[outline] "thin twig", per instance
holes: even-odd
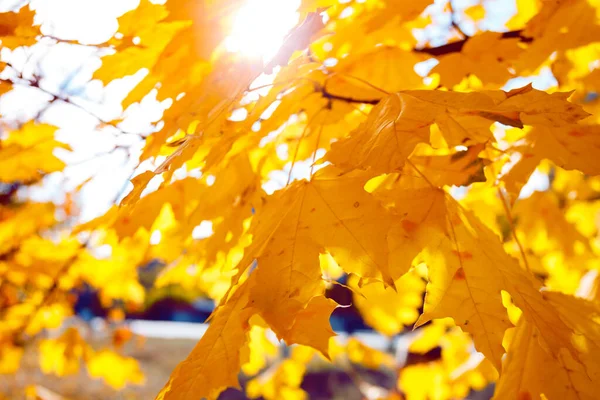
[[[413,50],[414,52],[427,54],[433,56],[439,56],[453,53],[460,52],[464,46],[471,37],[467,37],[467,38],[449,43],[441,46],[424,48],[416,49]],[[529,43],[533,41],[533,38],[529,37],[523,35],[523,30],[517,30],[513,31],[503,32],[500,37],[500,39],[508,39],[515,38],[519,39],[523,43]]]
[[[110,46],[108,46],[100,44],[88,44],[82,43],[76,40],[64,39],[51,35],[41,35],[40,38],[43,39],[49,39],[57,43],[63,43],[71,45],[86,47],[90,47],[99,49],[104,48],[110,48]]]
[[[449,0],[448,5],[450,11],[451,25],[464,39],[471,37],[465,33],[460,26],[456,18],[456,13],[452,0]]]
[[[417,172],[419,176],[425,180],[432,188],[437,188],[437,186],[433,185],[433,184],[416,166],[410,159],[407,159],[406,162],[409,165]]]
[[[511,231],[511,233],[518,247],[525,266],[527,271],[531,273],[531,270],[525,253],[524,248],[521,243],[517,236],[516,230],[513,218],[512,219],[512,214],[508,206],[508,200],[503,192],[500,187],[497,187],[497,191],[503,206]]]
[[[9,62],[6,62],[6,65],[14,70],[18,74],[17,79],[19,80],[7,79],[0,79],[3,81],[15,85],[21,84],[25,86],[34,88],[50,96],[49,104],[59,101],[76,107],[85,112],[94,118],[100,123],[104,125],[111,126],[118,130],[122,134],[135,135],[143,137],[141,133],[125,131],[117,126],[114,122],[105,120],[95,113],[83,106],[75,102],[69,97],[52,92],[40,86],[40,82],[39,78],[29,79],[23,76],[23,74],[13,65]],[[38,120],[47,109],[47,106],[39,111],[33,119]]]
[[[512,237],[513,237],[519,249],[521,257],[526,268],[528,272],[532,272],[531,271],[524,248],[521,243],[517,236],[516,230],[513,217],[509,207],[509,203],[504,193],[498,185],[497,187],[497,192],[500,199],[510,227]],[[491,172],[496,178],[498,175],[493,163],[490,166]],[[502,150],[498,149],[491,145],[491,150],[495,150],[504,153]]]
[[[349,103],[369,104],[374,105],[378,104],[380,101],[380,99],[359,99],[347,96],[338,95],[328,92],[326,88],[322,86],[321,90],[322,96],[328,99],[343,101]]]
[[[291,181],[291,177],[296,160],[300,145],[305,136],[308,129],[312,123],[316,118],[325,108],[326,107],[322,107],[309,121],[308,119],[307,124],[303,130],[301,136],[298,140],[298,142],[295,149],[291,164],[290,169],[287,180],[285,186],[288,186]]]
[[[384,89],[379,87],[368,81],[359,77],[346,73],[336,73],[339,75],[343,75],[348,78],[356,80],[366,85],[375,90],[380,92],[385,95],[389,95],[391,93]]]
[[[320,124],[318,133],[316,141],[316,144],[312,159],[310,170],[310,175],[312,178],[315,163],[316,161],[316,157],[319,147],[321,136],[323,129],[323,127],[326,123],[327,117],[326,115],[325,119],[322,124]]]

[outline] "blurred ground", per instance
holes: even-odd
[[[40,371],[38,357],[33,350],[35,346],[29,346],[22,360],[22,367],[15,376],[0,375],[0,393],[10,399],[20,400],[25,398],[23,389],[29,385],[38,385],[60,395],[57,399],[82,400],[93,400],[120,399],[124,400],[153,399],[160,390],[177,364],[186,357],[197,341],[190,339],[168,339],[146,338],[142,346],[134,341],[123,348],[123,354],[137,359],[146,377],[146,383],[142,386],[128,386],[123,390],[118,392],[103,383],[103,381],[90,378],[83,367],[79,375],[62,378],[44,374]],[[109,339],[99,338],[90,341],[95,349],[111,346]]]
[[[34,351],[36,347],[33,342],[26,351],[22,361],[22,367],[15,376],[0,375],[0,394],[11,400],[29,400],[25,395],[25,388],[31,385],[36,385],[43,400],[140,400],[153,399],[163,386],[176,365],[186,357],[196,343],[197,339],[144,338],[140,341],[134,338],[123,349],[122,354],[138,359],[147,381],[141,386],[130,385],[120,391],[115,391],[100,380],[90,378],[83,367],[78,375],[63,378],[44,374],[40,371],[38,356]],[[306,374],[303,386],[309,393],[310,399],[330,399],[359,400],[363,397],[355,384],[357,376],[350,377],[347,373],[326,368],[318,368]],[[355,372],[363,379],[379,385],[391,387],[396,383],[393,378],[377,372],[359,370]],[[110,337],[97,337],[87,340],[96,350],[111,346]],[[221,395],[220,400],[228,400],[247,399],[241,392],[230,389]]]
[[[152,400],[165,384],[176,365],[188,355],[207,327],[203,324],[157,321],[133,321],[130,326],[133,332],[145,334],[135,336],[125,344],[119,353],[137,359],[146,378],[144,385],[128,385],[124,390],[116,391],[100,380],[89,377],[83,365],[78,375],[63,377],[43,374],[40,370],[36,343],[30,343],[25,352],[22,362],[22,367],[16,375],[0,375],[0,400],[8,399],[13,400]],[[310,363],[302,385],[310,400],[361,400],[365,398],[364,394],[373,390],[390,389],[396,387],[396,378],[391,371],[384,372],[367,370],[355,366],[350,373],[331,368],[331,364],[324,362]],[[113,349],[112,337],[105,325],[102,329],[90,329],[88,324],[86,340],[96,351],[107,347]],[[388,339],[371,332],[361,332],[356,335],[362,342],[374,348],[385,351],[403,345],[399,341],[393,345]],[[430,361],[439,357],[439,348],[424,355],[408,353],[403,362],[410,364]],[[220,396],[219,400],[243,400],[247,399],[242,392],[230,388]],[[491,399],[493,386],[482,392],[474,393],[467,399],[474,400]],[[28,386],[36,386],[39,397],[27,397],[25,393]],[[396,357],[401,356],[396,350]]]

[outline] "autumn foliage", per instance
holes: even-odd
[[[243,374],[246,396],[270,399],[309,398],[301,388],[302,376],[315,359],[352,372],[355,366],[394,371],[396,386],[362,393],[366,399],[454,399],[495,384],[494,399],[595,399],[600,390],[600,64],[600,3],[596,0],[560,0],[472,1],[468,7],[427,0],[301,0],[296,23],[270,58],[227,49],[226,43],[244,0],[167,0],[163,5],[145,0],[119,17],[116,33],[104,43],[91,43],[48,34],[36,15],[35,2],[0,14],[0,107],[16,99],[18,87],[45,94],[44,106],[27,118],[0,110],[0,374],[17,373],[25,347],[36,346],[42,372],[67,377],[83,369],[117,389],[145,381],[137,361],[119,351],[132,338],[122,314],[142,309],[152,291],[167,287],[213,299],[217,305],[209,320],[209,327],[189,356],[176,367],[156,399],[188,400],[217,397]],[[38,202],[33,193],[53,176],[64,176],[71,166],[64,155],[78,153],[51,123],[49,110],[60,105],[90,112],[98,134],[139,137],[144,148],[132,156],[136,166],[126,190],[118,193],[111,208],[87,222],[77,215],[88,180],[52,189],[62,192],[60,200]],[[22,51],[34,52],[41,46],[90,47],[101,60],[90,79],[107,87],[136,76],[121,100],[122,116],[106,120],[56,89],[19,57]],[[335,285],[346,289],[365,322],[384,337],[404,337],[405,351],[424,356],[439,348],[441,355],[412,364],[353,339],[338,340],[329,320],[339,305],[330,293]],[[89,345],[83,328],[67,324],[82,287],[96,292],[114,327],[113,343],[99,349]],[[127,130],[127,111],[150,99],[164,106],[147,133]],[[149,285],[140,279],[151,261],[163,266]],[[292,348],[282,360],[271,334]],[[208,234],[196,234],[208,225]]]

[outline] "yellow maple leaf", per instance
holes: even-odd
[[[479,152],[483,150],[484,146],[480,144],[472,146],[463,151],[459,151],[445,155],[421,155],[418,147],[410,158],[411,166],[405,166],[401,174],[403,179],[407,179],[409,175],[416,175],[417,179],[421,179],[421,175],[425,175],[432,184],[436,186],[452,185],[455,186],[467,186],[472,183],[485,180],[484,171],[485,160],[478,157]],[[421,172],[419,173],[414,170],[415,167]]]
[[[113,299],[121,299],[139,304],[143,303],[145,292],[139,281],[137,268],[145,259],[148,246],[148,233],[141,228],[135,236],[126,238],[119,243],[115,233],[109,231],[104,244],[111,248],[110,256],[98,257],[89,252],[82,253],[76,260],[71,268],[72,274],[79,277],[100,290],[101,298],[106,302]],[[115,280],[114,276],[119,276],[119,280]]]
[[[597,305],[582,299],[553,292],[545,292],[545,296],[551,305],[557,309],[561,317],[574,331],[571,339],[578,350],[575,355],[570,353],[565,348],[554,351],[545,348],[539,337],[544,335],[532,324],[522,318],[519,322],[509,347],[509,352],[503,366],[503,370],[495,394],[495,398],[526,398],[549,397],[591,399],[596,396],[597,381],[600,377],[599,350],[600,336],[599,311]]]
[[[85,358],[90,350],[79,334],[76,328],[70,327],[61,336],[55,339],[45,339],[40,344],[40,367],[43,372],[47,374],[52,373],[58,376],[72,375],[78,373],[81,361]]]
[[[522,55],[515,65],[518,72],[533,71],[555,51],[561,51],[582,46],[592,42],[591,38],[598,35],[600,28],[597,23],[596,12],[597,2],[589,2],[585,0],[562,0],[554,2],[546,2],[541,9],[527,24],[523,32],[523,36],[534,39],[528,49]]]
[[[250,398],[254,398],[263,397],[270,400],[280,399],[293,400],[302,400],[307,399],[308,394],[300,388],[306,369],[306,364],[313,358],[311,353],[307,353],[300,347],[294,347],[291,352],[290,358],[284,360],[272,369],[253,379],[248,382],[247,393]]]
[[[354,287],[353,302],[360,312],[366,323],[385,335],[391,336],[402,332],[406,326],[414,323],[418,317],[418,310],[422,305],[422,297],[426,284],[416,272],[411,271],[395,281],[395,290],[379,282],[368,283],[359,287],[350,279],[349,284]]]
[[[525,199],[521,199],[516,202],[513,211],[514,218],[519,218],[517,233],[521,242],[538,254],[542,254],[558,248],[567,257],[589,250],[589,243],[586,237],[581,233],[565,218],[564,211],[560,209],[557,197],[551,192],[537,192]]]
[[[383,366],[389,368],[393,368],[395,363],[394,362],[393,356],[385,352],[374,349],[366,345],[356,338],[350,337],[345,345],[347,347],[341,350],[347,352],[347,356],[350,361],[355,364],[361,365],[368,368],[376,370]]]
[[[478,391],[484,389],[490,382],[494,382],[497,378],[497,374],[490,362],[473,351],[470,337],[451,325],[442,323],[427,326],[423,329],[436,333],[430,336],[435,337],[435,343],[441,347],[441,359],[432,362],[422,363],[407,366],[400,371],[398,382],[398,386],[406,395],[408,399],[441,399],[464,398],[473,390]],[[442,328],[441,332],[438,328]]]
[[[101,350],[90,356],[86,362],[87,369],[90,376],[94,378],[102,378],[107,384],[116,389],[120,389],[124,387],[128,384],[133,384],[140,385],[144,383],[145,377],[140,369],[137,361],[130,357],[125,357],[109,350]]]
[[[374,51],[352,57],[342,60],[334,69],[334,74],[331,79],[326,82],[325,88],[328,94],[367,103],[382,99],[388,93],[411,89],[424,88],[423,78],[414,71],[414,65],[421,60],[421,56],[399,48],[390,46],[381,46]],[[394,65],[393,69],[387,66]]]
[[[596,175],[600,173],[600,165],[594,151],[599,146],[600,126],[596,125],[578,125],[565,128],[545,127],[541,127],[533,129],[526,139],[529,141],[531,148],[530,152],[539,157],[544,157],[549,159],[559,166],[569,170],[576,169],[589,174]]]
[[[263,209],[263,217],[250,231],[255,237],[240,265],[244,269],[256,258],[258,266],[247,283],[243,285],[216,312],[211,324],[219,333],[226,324],[243,324],[229,333],[236,336],[232,340],[239,345],[245,343],[245,332],[249,329],[246,321],[252,313],[258,312],[280,338],[284,338],[288,344],[297,343],[307,344],[327,354],[328,338],[334,334],[329,327],[329,316],[335,307],[335,302],[320,295],[323,291],[319,261],[319,249],[323,246],[342,267],[352,260],[363,259],[361,264],[354,262],[346,267],[365,276],[382,276],[380,271],[387,263],[385,232],[378,236],[373,235],[375,224],[382,225],[385,212],[363,188],[366,178],[363,174],[347,174],[343,180],[335,169],[322,169],[310,182],[301,182],[280,193],[280,198],[275,200],[272,208]],[[239,366],[239,357],[227,356],[228,365],[223,374],[207,380],[208,375],[201,375],[195,383],[185,383],[186,366],[206,362],[200,350],[203,346],[221,346],[221,342],[207,333],[192,354],[173,374],[162,395],[166,399],[173,395],[187,395],[191,384],[207,396],[214,396],[225,387],[235,384],[235,374]],[[336,194],[341,190],[348,192],[348,197],[341,199]],[[344,227],[344,231],[337,230],[335,236],[328,233],[332,229],[340,226]],[[291,205],[282,210],[278,202]]]
[[[0,80],[0,96],[12,90],[13,86],[12,83],[6,80]],[[2,63],[0,61],[0,67],[2,67]]]
[[[298,182],[276,196],[270,206],[264,207],[261,218],[249,229],[254,239],[239,266],[245,269],[256,258],[259,267],[255,270],[257,285],[253,290],[252,301],[254,306],[261,311],[261,315],[280,337],[285,338],[285,333],[292,324],[296,312],[304,308],[313,297],[323,293],[322,274],[319,263],[319,252],[323,247],[344,270],[366,277],[381,277],[391,284],[390,274],[387,270],[387,251],[385,243],[385,230],[379,229],[390,223],[384,210],[363,188],[366,178],[362,173],[341,175],[336,169],[327,168],[318,172],[310,182]],[[347,194],[342,199],[338,195],[341,191]]]
[[[68,146],[54,139],[56,128],[50,125],[28,122],[19,129],[10,132],[7,139],[2,141],[2,146],[0,150],[0,182],[7,183],[17,181],[36,181],[44,174],[62,170],[65,164],[53,154],[54,150],[60,148],[69,149]]]
[[[99,79],[106,85],[115,78],[134,74],[142,68],[150,68],[156,63],[162,52],[177,33],[189,25],[189,22],[181,21],[168,22],[163,20],[169,15],[165,5],[154,4],[147,0],[142,0],[137,7],[121,16],[118,20],[119,24],[119,39],[113,37],[109,43],[115,46],[117,51],[113,54],[103,57],[102,66],[94,72],[94,78]]]
[[[243,348],[242,353],[242,359],[246,359],[246,361],[242,363],[242,371],[249,376],[255,375],[267,365],[268,360],[274,358],[277,353],[277,346],[268,335],[268,331],[266,328],[253,324],[249,333],[249,340],[246,347]]]
[[[509,126],[521,127],[525,125],[566,130],[580,128],[571,125],[588,115],[583,109],[566,101],[569,93],[557,93],[550,95],[527,86],[508,92],[499,91],[493,92],[465,93],[434,91],[407,91],[399,92],[382,99],[369,115],[367,122],[363,124],[347,138],[336,143],[328,154],[327,159],[342,168],[370,168],[374,174],[387,173],[401,169],[417,144],[430,142],[430,125],[437,124],[446,142],[452,146],[493,141],[493,137],[490,129],[491,121],[496,121]]]
[[[519,38],[510,39],[502,38],[502,33],[490,32],[484,32],[471,38],[466,43],[460,52],[439,56],[439,64],[434,67],[431,72],[441,74],[440,83],[446,87],[451,88],[459,83],[470,74],[476,75],[484,84],[493,83],[502,84],[513,75],[508,71],[512,61],[516,59],[523,50],[519,47]]]
[[[176,367],[166,385],[158,395],[157,400],[166,400],[173,399],[184,400],[205,397],[210,399],[217,398],[220,392],[227,387],[239,387],[237,376],[241,361],[239,349],[243,347],[247,339],[247,333],[250,328],[248,321],[252,313],[252,309],[246,307],[248,302],[248,281],[236,289],[228,300],[213,312],[209,328],[187,358]],[[214,367],[219,364],[219,368]]]
[[[19,369],[24,350],[22,347],[15,346],[11,343],[3,342],[0,348],[0,374],[13,374]]]
[[[36,38],[40,33],[39,28],[34,23],[35,12],[28,6],[20,8],[18,11],[0,12],[0,42],[2,46],[11,50],[21,46],[26,46],[36,44]]]
[[[48,15],[36,15],[31,6],[0,14],[0,92],[3,106],[25,88],[50,100],[29,122],[3,111],[0,152],[0,372],[15,373],[25,346],[45,329],[58,328],[72,313],[80,284],[97,291],[102,307],[122,310],[110,323],[120,323],[126,310],[145,304],[147,284],[154,282],[150,300],[174,290],[187,300],[203,294],[218,302],[207,331],[189,357],[176,368],[158,399],[217,398],[226,387],[238,387],[239,370],[254,376],[245,388],[249,397],[304,399],[313,396],[301,388],[309,363],[324,363],[327,357],[354,378],[354,365],[399,372],[398,388],[381,392],[384,398],[462,398],[491,384],[501,371],[496,398],[594,398],[600,377],[600,319],[597,307],[600,244],[597,202],[600,197],[599,67],[599,0],[516,1],[516,14],[506,24],[508,31],[492,32],[509,9],[483,1],[443,5],[430,0],[300,1],[300,24],[291,28],[271,63],[234,51],[230,41],[240,32],[255,33],[280,18],[267,9],[247,18],[243,13],[257,11],[242,0],[142,0],[118,18],[114,36],[97,46],[103,64],[92,76],[106,85],[129,75],[133,86],[121,103],[124,109],[143,98],[158,107],[152,134],[139,134],[143,146],[130,194],[101,217],[72,230],[72,207],[82,185],[71,191],[70,168],[52,195],[67,191],[65,204],[57,207],[31,200],[56,182],[42,177],[65,168],[60,156],[69,147],[57,140],[56,129],[39,121],[60,116],[58,104],[85,109],[75,93],[51,92],[54,71],[69,70],[69,56],[58,69],[30,65],[44,49],[91,49],[86,44],[53,35]],[[90,373],[118,388],[144,380],[135,360],[106,350],[92,353],[71,328],[61,338],[41,340],[41,369],[58,375],[75,373],[83,358]],[[406,365],[355,340],[336,343],[330,322],[338,292],[329,288],[346,278],[364,322],[387,335],[397,335],[417,320],[409,350],[428,361]],[[118,328],[112,344],[119,348],[132,335],[126,328]],[[279,359],[274,338],[293,346],[286,359]],[[126,122],[129,112],[107,123]],[[505,92],[523,81],[532,84]]]
[[[423,313],[417,322],[417,326],[435,318],[452,317],[458,326],[473,335],[476,347],[490,359],[499,371],[503,354],[502,341],[505,332],[511,325],[502,302],[501,291],[508,291],[517,306],[522,309],[526,318],[534,322],[544,333],[547,345],[556,350],[565,346],[573,351],[568,339],[571,331],[560,319],[558,315],[547,307],[536,282],[518,264],[516,260],[506,254],[497,236],[467,211],[463,209],[451,198],[436,188],[423,189],[399,189],[396,193],[404,192],[403,197],[415,199],[419,198],[428,200],[406,204],[401,201],[396,205],[397,213],[404,216],[403,225],[409,229],[390,231],[392,237],[400,235],[396,240],[400,243],[408,239],[422,249],[420,257],[429,266],[427,292]],[[410,260],[419,253],[414,251],[403,255]]]
[[[51,226],[55,221],[55,206],[50,203],[27,203],[22,205],[10,207],[0,206],[0,254],[3,254],[17,246],[20,242],[42,229]]]

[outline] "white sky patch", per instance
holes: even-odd
[[[192,238],[197,240],[199,239],[203,239],[209,237],[213,234],[213,225],[212,221],[206,220],[205,220],[195,227],[194,228],[192,232]]]
[[[509,80],[501,89],[506,91],[514,89],[519,88],[531,83],[535,89],[540,90],[546,90],[552,87],[556,87],[558,84],[550,68],[546,66],[546,67],[541,68],[538,75],[529,76],[525,77],[517,77]]]
[[[105,259],[109,258],[112,254],[112,247],[107,244],[106,244],[94,247],[91,249],[92,253],[96,258],[101,259]]]
[[[77,40],[82,43],[93,44],[101,43],[109,39],[116,31],[118,27],[117,17],[132,9],[138,4],[140,0],[105,0],[101,1],[93,0],[32,0],[31,4],[37,13],[37,18],[43,21],[42,33],[63,38]]]
[[[260,57],[265,61],[270,60],[277,52],[289,30],[298,22],[298,15],[296,11],[299,5],[299,0],[248,0],[246,4],[239,9],[234,19],[232,33],[224,40],[227,51],[242,53],[250,57]]]
[[[316,165],[311,168],[313,162],[312,158],[305,160],[297,160],[293,165],[293,170],[290,172],[292,168],[292,163],[288,161],[283,170],[272,171],[269,175],[269,180],[262,185],[263,190],[268,194],[270,194],[285,187],[289,177],[290,182],[303,179],[309,180],[311,176],[311,169],[313,174],[314,173],[328,165],[328,162]],[[318,149],[316,153],[315,160],[318,160],[325,155],[325,149]]]
[[[459,201],[466,197],[469,188],[466,186],[451,186],[449,190],[450,195],[455,199]]]
[[[244,108],[239,108],[234,110],[233,110],[230,117],[229,118],[230,121],[234,121],[237,122],[245,120],[248,114],[247,110]]]
[[[159,244],[162,238],[162,233],[158,230],[156,230],[152,232],[152,233],[149,241],[151,245],[155,245]]]
[[[536,169],[532,174],[529,179],[527,183],[523,187],[519,195],[519,198],[525,198],[529,197],[536,191],[545,191],[549,189],[550,183],[549,178],[547,174],[543,173]]]

